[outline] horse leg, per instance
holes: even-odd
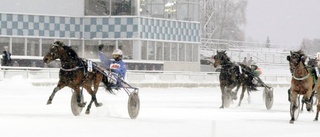
[[[94,89],[92,93],[93,93],[92,96],[92,100],[94,100],[95,106],[98,107],[102,106],[103,104],[98,102],[96,96],[97,90],[98,92],[99,85],[102,80],[104,76],[101,74],[99,78],[97,75],[97,77],[94,81]]]
[[[251,99],[250,92],[251,91],[247,90],[248,98],[248,103],[250,104],[251,103]]]
[[[290,124],[291,122],[292,124],[295,120],[294,115],[295,110],[299,107],[297,107],[297,103],[296,99],[297,101],[297,96],[298,96],[297,92],[292,92],[291,90],[291,100],[290,98],[291,102],[290,108],[291,114]]]
[[[52,101],[57,91],[61,90],[60,89],[59,87],[55,87],[49,98],[47,102],[47,106],[48,105],[52,104]]]
[[[242,86],[242,91],[240,97],[240,99],[238,105],[240,108],[242,100],[244,96],[244,92],[246,91],[246,87],[244,86]]]
[[[313,84],[313,78],[310,78],[308,82],[308,88],[307,92],[305,96],[303,96],[306,104],[306,108],[308,112],[309,110],[309,113],[312,109],[312,104],[313,90],[312,88]]]
[[[77,87],[72,89],[76,92],[77,98],[77,102],[79,107],[83,107],[87,104],[84,102],[83,104],[81,101],[82,96],[81,98],[81,92],[80,87]]]
[[[87,107],[86,112],[84,113],[89,114],[90,114],[90,110],[93,102],[94,102],[96,107],[98,107],[102,106],[102,103],[98,103],[96,97],[96,93],[97,92],[92,91],[91,86],[92,85],[87,85],[83,87],[88,91],[88,92],[91,96],[91,100]],[[94,87],[95,91],[97,91],[99,85],[94,85]]]
[[[318,119],[320,108],[320,94],[319,90],[320,92],[319,87],[317,90],[316,88],[317,94],[317,100],[318,98],[317,106],[317,110],[316,115],[314,121],[318,121]],[[318,82],[319,84],[319,81]]]
[[[225,88],[224,86],[220,84],[221,94],[222,106],[221,104],[220,109],[223,109],[224,107],[224,102],[225,90],[224,92]]]
[[[55,87],[49,98],[47,102],[47,106],[48,105],[52,104],[52,101],[57,91],[58,91],[64,87],[66,86],[60,82],[59,82],[57,86],[58,87]]]

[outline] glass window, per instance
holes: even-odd
[[[12,55],[25,55],[25,38],[12,38]]]
[[[185,44],[181,43],[179,45],[179,61],[185,61]]]
[[[161,18],[165,17],[164,16],[164,0],[152,0],[152,5],[151,9],[152,17]]]
[[[151,5],[152,0],[141,0],[140,3],[140,15],[143,16],[151,16],[152,12],[152,3]]]
[[[178,7],[177,10],[178,8],[177,13],[177,19],[180,20],[190,20],[188,16],[189,11],[188,10],[188,4],[185,2],[178,2],[180,3],[176,6]]]
[[[99,45],[97,40],[85,40],[85,49],[84,56],[85,54],[84,58],[91,59],[97,59],[98,57],[98,50],[97,46]]]
[[[163,60],[163,42],[156,42],[156,60]]]
[[[44,56],[48,53],[46,52],[49,52],[50,49],[52,44],[54,43],[54,39],[42,39],[42,46],[41,44],[42,50],[42,56]]]
[[[172,43],[171,48],[171,61],[177,61],[178,53],[178,44],[176,43]]]
[[[114,15],[132,15],[131,12],[132,12],[131,5],[132,4],[131,0],[115,0],[113,1],[112,2],[112,9],[111,14]],[[134,4],[134,1],[133,2]]]
[[[164,5],[164,10],[165,18],[173,19],[177,19],[177,4],[176,0],[168,0]],[[184,10],[183,12],[185,12]]]
[[[191,3],[190,5],[189,3],[189,7],[188,10],[189,8],[188,16],[190,20],[195,21],[199,21],[200,20],[199,17],[200,17],[199,12],[199,3]]]
[[[192,50],[192,44],[186,44],[186,61],[188,62],[192,62],[193,53]]]
[[[155,42],[154,41],[150,41],[148,45],[148,60],[155,60]]]
[[[131,40],[120,40],[122,41],[118,41],[118,45],[119,49],[121,49],[123,52],[123,59],[132,59],[133,55],[133,41]]]
[[[40,49],[39,39],[33,38],[28,38],[27,41],[27,56],[40,56],[39,48]]]
[[[10,38],[6,37],[0,37],[0,51],[2,51],[3,51],[5,46],[8,46],[9,47],[10,42]],[[10,47],[9,50],[10,52]],[[1,52],[1,53],[2,53],[3,52]]]
[[[166,61],[170,61],[170,50],[171,52],[170,47],[171,45],[170,44],[172,43],[164,42],[164,60]]]
[[[110,12],[109,7],[110,7],[109,4],[110,2],[107,0],[85,0],[85,15],[109,15],[108,12]]]
[[[115,49],[116,47],[116,41],[114,40],[105,40],[101,41],[101,44],[105,45],[104,46],[103,50],[102,50],[108,58],[113,58],[112,53]]]
[[[147,48],[148,46],[148,41],[142,41],[141,44],[142,42],[141,49],[141,59],[143,60],[147,60],[148,52]]]
[[[192,45],[193,49],[193,62],[199,62],[199,45],[198,44],[194,44]]]

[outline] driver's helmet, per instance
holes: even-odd
[[[113,59],[116,61],[122,60],[122,56],[123,54],[122,50],[118,49],[117,49],[113,51],[112,56],[113,54]]]
[[[252,63],[254,64],[251,64],[251,68],[254,70],[258,69],[258,65],[257,67],[256,63]]]

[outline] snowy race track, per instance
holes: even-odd
[[[117,95],[112,95],[100,89],[97,96],[98,100],[104,104],[101,108],[91,107],[91,115],[84,115],[84,109],[80,116],[73,116],[70,106],[71,93],[69,88],[65,88],[57,93],[51,105],[46,105],[46,102],[54,87],[33,87],[28,81],[20,79],[7,80],[0,81],[1,90],[0,95],[0,137],[69,137],[73,136],[82,137],[104,137],[108,136],[115,137],[236,137],[290,137],[313,136],[320,135],[320,122],[313,122],[315,113],[303,112],[295,124],[289,124],[289,103],[287,100],[287,87],[282,88],[276,87],[274,93],[275,98],[272,110],[266,110],[262,97],[262,90],[251,93],[251,102],[249,105],[246,94],[241,107],[236,107],[237,101],[235,101],[230,108],[224,109],[219,109],[221,104],[220,95],[220,90],[217,88],[179,88],[157,89],[146,88],[140,89],[140,113],[137,119],[131,120],[127,112],[127,102],[128,96],[124,91],[120,91]],[[85,101],[89,101],[89,95],[85,92]]]

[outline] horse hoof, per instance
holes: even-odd
[[[100,103],[95,103],[96,108],[97,107],[100,107],[104,104]]]
[[[78,103],[78,106],[81,107],[85,107],[86,103]]]
[[[220,109],[224,109],[224,106],[221,106]]]
[[[315,122],[319,120],[317,119],[312,120],[315,121]]]
[[[84,113],[88,115],[90,114],[90,111],[88,110]]]
[[[47,101],[47,105],[53,104],[52,103],[52,101]]]
[[[290,124],[294,124],[294,120],[290,120],[289,122]]]

